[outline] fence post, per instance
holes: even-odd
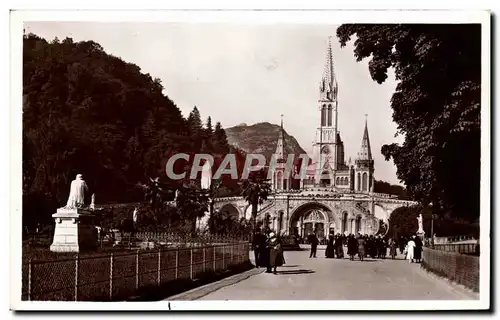
[[[115,254],[111,253],[110,258],[110,267],[109,284],[109,299],[112,300],[113,296],[113,277],[114,259],[114,255]]]
[[[158,252],[158,286],[162,285],[161,284],[161,250],[159,247]]]
[[[234,264],[234,260],[233,262],[234,256],[233,250],[234,248],[234,243],[231,243],[230,246],[230,264],[229,264],[230,266]]]
[[[79,255],[77,254],[75,261],[75,283],[74,300],[77,301],[78,301],[78,285],[79,261]]]
[[[216,250],[217,246],[215,244],[213,247],[213,272],[217,271],[216,270]]]
[[[176,257],[175,262],[176,260],[175,273],[175,277],[176,281],[178,279],[178,275],[179,261],[179,248],[177,248],[176,251]]]
[[[204,245],[203,250],[203,272],[207,271],[206,270],[206,248]]]
[[[139,288],[139,249],[137,249],[136,254],[136,290],[140,289]]]
[[[191,245],[190,250],[190,278],[192,281],[193,277],[193,248]]]
[[[28,301],[31,301],[31,286],[32,268],[32,261],[30,257],[29,261],[28,270]]]
[[[223,244],[222,247],[223,250],[222,255],[222,268],[224,271],[225,267],[225,244]]]

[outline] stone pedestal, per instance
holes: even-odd
[[[50,248],[51,251],[56,252],[78,252],[95,249],[98,245],[97,232],[94,223],[94,219],[95,215],[91,211],[83,209],[71,209],[59,208],[56,214],[51,215],[55,221],[55,226],[53,242]]]
[[[419,231],[421,232],[417,232],[417,235],[423,242],[425,238],[425,232],[423,231]]]

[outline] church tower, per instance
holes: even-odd
[[[374,182],[374,161],[372,157],[371,149],[368,131],[367,122],[367,118],[365,121],[365,125],[360,151],[358,152],[358,156],[355,162],[356,165],[355,170],[355,176],[354,187],[355,191],[364,192],[373,192]]]
[[[325,67],[320,84],[320,96],[318,102],[318,127],[316,131],[316,136],[313,145],[313,154],[315,165],[315,182],[327,186],[333,185],[335,180],[335,173],[338,168],[339,162],[337,158],[340,156],[337,146],[338,132],[337,128],[338,86],[334,71],[331,43],[331,37],[329,37]]]
[[[272,176],[272,189],[279,191],[286,190],[290,189],[290,184],[291,182],[290,177],[284,176],[287,174],[286,169],[287,154],[285,152],[285,138],[283,124],[283,115],[281,115],[281,125],[278,138],[276,149],[274,156],[276,159],[277,164]]]

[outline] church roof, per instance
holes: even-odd
[[[358,159],[361,160],[372,160],[372,156],[370,143],[367,125],[367,119],[365,122],[365,126],[362,140],[360,152],[358,154]]]

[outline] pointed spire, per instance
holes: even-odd
[[[322,78],[320,86],[320,100],[325,101],[332,101],[336,99],[338,90],[338,87],[333,66],[333,57],[331,43],[331,35],[328,39],[328,45],[326,55],[326,60],[325,67]]]
[[[372,160],[371,148],[370,143],[368,131],[367,122],[367,114],[365,114],[366,119],[365,120],[365,126],[362,140],[360,152],[358,154],[358,159],[361,160]]]
[[[285,139],[283,123],[283,114],[281,114],[281,127],[279,131],[279,133],[277,145],[275,153],[278,160],[279,159],[286,159],[285,150]]]

